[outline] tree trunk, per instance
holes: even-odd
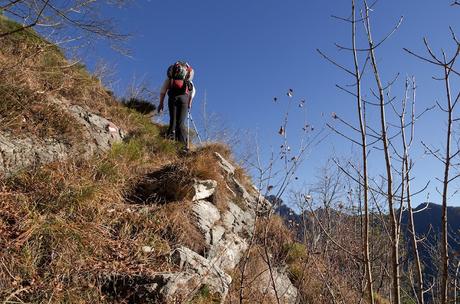
[[[357,106],[359,119],[362,153],[363,177],[364,215],[364,231],[362,248],[364,259],[367,287],[367,291],[370,303],[374,304],[372,269],[370,258],[369,241],[369,215],[368,182],[367,159],[367,150],[366,127],[365,117],[363,111],[361,92],[361,78],[357,53],[356,42],[356,18],[355,14],[356,10],[354,0],[352,0],[352,39],[356,85]]]

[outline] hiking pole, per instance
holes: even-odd
[[[194,121],[191,115],[190,110],[189,113],[189,117],[192,122],[194,129],[199,140],[200,144],[202,144],[203,143],[198,131],[198,130]]]
[[[190,110],[188,110],[187,119],[187,150],[190,150],[190,121],[191,117]]]

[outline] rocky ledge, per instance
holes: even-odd
[[[125,135],[124,131],[110,121],[105,118],[95,114],[80,106],[76,105],[71,105],[68,101],[62,100],[52,100],[51,102],[60,106],[64,110],[74,117],[78,125],[73,127],[82,129],[85,142],[84,150],[75,147],[68,143],[62,142],[55,139],[43,139],[39,140],[35,138],[17,138],[9,134],[0,132],[0,175],[9,175],[21,169],[28,167],[67,159],[76,153],[85,157],[89,157],[99,152],[108,150],[113,144],[122,140]]]
[[[256,214],[264,216],[271,204],[253,189],[249,190],[234,176],[235,167],[216,152],[216,159],[219,163],[228,188],[232,190],[233,199],[227,201],[224,208],[215,206],[213,196],[216,190],[217,182],[212,180],[195,180],[193,185],[194,193],[192,205],[192,213],[196,220],[195,222],[205,241],[207,250],[203,253],[199,253],[183,246],[175,248],[170,254],[170,261],[175,267],[176,271],[158,274],[148,279],[144,278],[142,284],[137,283],[131,279],[131,288],[136,292],[131,292],[136,298],[130,299],[137,303],[188,303],[198,291],[205,286],[221,303],[225,302],[232,280],[231,274],[236,270],[240,262],[244,257],[254,230]],[[293,285],[282,268],[273,268],[273,279],[281,303],[297,303],[297,290]],[[260,291],[265,294],[273,295],[272,280],[268,269],[260,269],[259,281]]]

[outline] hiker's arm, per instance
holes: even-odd
[[[164,99],[167,92],[168,91],[170,82],[169,79],[166,79],[164,82],[160,91],[160,98],[159,102],[158,111],[160,112],[163,110],[164,106]]]

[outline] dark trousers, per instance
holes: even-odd
[[[168,136],[172,139],[179,141],[187,145],[187,135],[186,122],[188,110],[188,102],[189,98],[188,95],[182,94],[184,95],[170,96],[169,95],[168,104],[170,118],[170,122],[168,132]]]

